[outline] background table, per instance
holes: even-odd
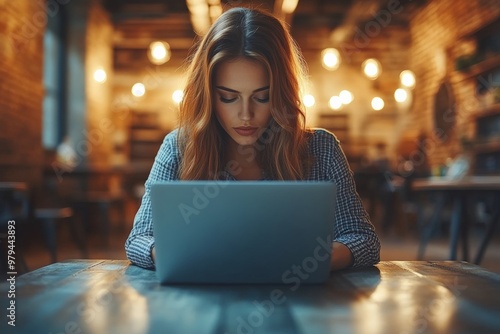
[[[418,258],[422,260],[426,245],[429,241],[434,230],[435,231],[441,222],[441,214],[446,200],[450,198],[453,203],[452,214],[450,225],[450,260],[456,260],[459,235],[462,234],[463,254],[463,260],[468,261],[467,228],[467,208],[473,204],[477,196],[490,196],[492,202],[498,204],[493,207],[488,229],[484,236],[473,263],[480,264],[483,256],[491,237],[500,221],[500,183],[500,176],[468,176],[460,179],[455,179],[443,177],[433,177],[421,179],[415,179],[412,183],[411,187],[413,191],[422,192],[432,192],[437,194],[435,201],[435,211],[432,218],[427,222],[420,221],[418,225],[423,226],[420,245],[418,253]]]
[[[309,286],[281,285],[159,285],[154,272],[130,265],[128,261],[75,260],[50,265],[18,277],[16,281],[16,330],[20,333],[192,333],[200,334],[253,333],[492,333],[500,332],[500,275],[489,272],[475,265],[459,262],[382,262],[375,267],[334,272],[326,284]],[[6,312],[6,297],[9,286],[5,282],[1,286],[2,302],[1,309]],[[13,328],[7,328],[6,317],[2,315],[0,333],[11,333]]]

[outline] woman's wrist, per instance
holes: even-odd
[[[332,253],[330,265],[330,270],[338,270],[350,267],[353,264],[354,260],[353,254],[347,246],[341,243],[337,242],[333,242],[332,247]]]

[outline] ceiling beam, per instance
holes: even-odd
[[[148,37],[126,38],[122,38],[119,36],[115,35],[113,39],[113,45],[115,49],[148,49],[152,39]],[[172,38],[164,39],[169,44],[171,49],[175,49],[188,50],[193,46],[195,41],[194,38],[181,37]]]
[[[330,36],[331,42],[335,45],[339,45],[351,39],[354,35],[358,26],[363,23],[373,18],[380,8],[384,0],[356,0],[349,9],[346,14],[342,24],[338,27],[334,29]]]
[[[196,34],[200,35],[204,35],[208,30],[213,22],[219,17],[222,11],[220,0],[185,0],[190,14],[191,23]]]

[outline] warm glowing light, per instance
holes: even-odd
[[[338,50],[334,48],[327,48],[322,51],[321,55],[322,59],[322,63],[325,68],[329,70],[336,70],[339,66],[341,61],[340,54]]]
[[[305,94],[303,98],[303,102],[306,107],[311,107],[315,104],[315,100],[314,96],[313,96],[309,94]]]
[[[183,97],[183,91],[181,90],[175,90],[172,95],[172,98],[175,103],[178,104],[182,101]]]
[[[374,110],[378,111],[384,108],[384,100],[382,98],[378,97],[374,97],[371,102],[371,105]]]
[[[331,109],[335,110],[339,110],[342,106],[342,101],[341,97],[337,96],[332,96],[329,101],[329,105]]]
[[[394,94],[394,96],[395,100],[400,103],[406,102],[408,98],[408,94],[406,90],[401,88],[397,88]]]
[[[351,103],[353,100],[353,96],[351,92],[347,90],[342,90],[339,95],[341,102],[346,105]]]
[[[145,93],[145,88],[144,84],[140,83],[135,83],[132,88],[131,91],[134,96],[138,97],[142,97]]]
[[[400,81],[402,85],[409,88],[413,88],[415,85],[416,81],[415,76],[413,72],[409,70],[405,70],[400,73]]]
[[[106,81],[107,77],[107,76],[106,72],[102,69],[98,69],[94,72],[93,76],[94,80],[99,83],[103,83]]]
[[[362,65],[362,68],[364,73],[369,79],[374,80],[380,75],[381,71],[381,66],[379,62],[375,59],[372,58],[365,60]]]
[[[282,11],[287,14],[293,13],[295,10],[297,6],[298,2],[298,0],[283,0],[282,5]]]
[[[218,5],[210,5],[209,9],[209,13],[210,17],[214,20],[219,17],[222,13],[223,12],[222,8],[219,3]]]
[[[160,65],[165,63],[169,60],[171,56],[170,47],[168,43],[160,41],[155,41],[150,44],[148,52],[148,57],[151,62],[156,65]]]

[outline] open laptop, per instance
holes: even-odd
[[[255,283],[299,285],[325,282],[329,275],[332,235],[335,217],[336,187],[332,182],[256,181],[171,181],[153,184],[151,190],[152,211],[156,253],[156,273],[161,283],[192,283],[215,284]]]

